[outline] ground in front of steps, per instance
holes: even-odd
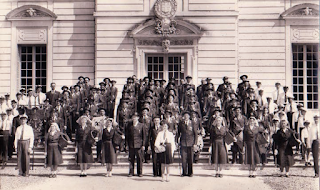
[[[207,169],[195,168],[193,177],[180,177],[180,172],[179,168],[171,168],[170,182],[161,182],[161,177],[152,177],[152,167],[147,167],[143,169],[144,177],[135,176],[131,178],[127,177],[128,172],[128,168],[114,168],[113,177],[105,177],[106,170],[102,167],[96,168],[92,168],[87,171],[88,177],[84,178],[79,176],[80,170],[67,170],[60,167],[57,178],[49,178],[50,170],[38,167],[30,171],[30,177],[17,177],[18,171],[11,167],[0,170],[0,190],[12,190],[16,189],[23,190],[74,190],[72,189],[80,190],[84,189],[91,190],[97,190],[101,189],[116,190],[120,189],[141,190],[147,189],[155,190],[159,189],[164,190],[208,190],[217,189],[221,190],[238,189],[252,190],[287,189],[293,190],[297,189],[319,189],[319,178],[311,178],[314,174],[313,168],[292,168],[290,178],[281,178],[277,176],[279,169],[273,168],[264,168],[264,170],[257,169],[257,178],[248,178],[248,171],[234,168],[222,172],[224,178],[214,178],[215,171],[211,169]]]

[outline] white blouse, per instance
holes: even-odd
[[[160,146],[160,144],[169,143],[171,143],[172,156],[174,154],[175,146],[175,139],[173,133],[167,130],[165,131],[160,131],[157,136],[155,143],[155,147]],[[166,140],[165,138],[166,135]]]

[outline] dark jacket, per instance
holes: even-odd
[[[49,99],[50,104],[51,104],[54,108],[56,104],[56,100],[60,98],[60,92],[56,91],[53,93],[50,91],[49,90],[46,94],[46,98]]]
[[[146,136],[144,126],[142,123],[138,122],[137,126],[135,127],[133,126],[133,122],[130,122],[127,129],[126,134],[126,138],[129,148],[141,148],[141,147],[146,145]]]
[[[193,125],[191,119],[188,125],[185,122],[185,121],[180,122],[179,127],[178,125],[178,129],[177,140],[180,136],[180,145],[183,147],[192,147],[192,146],[197,144],[198,139],[197,130],[197,126]]]

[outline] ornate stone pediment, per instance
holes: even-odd
[[[26,5],[19,7],[11,11],[6,15],[6,19],[9,20],[55,20],[57,17],[53,12],[48,9],[45,8],[37,5]]]
[[[285,19],[290,18],[317,18],[318,20],[319,12],[319,5],[309,3],[306,3],[298,5],[292,7],[281,14],[280,16]]]

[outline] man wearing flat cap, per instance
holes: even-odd
[[[143,176],[142,172],[143,162],[143,153],[145,149],[146,140],[146,135],[145,131],[144,126],[143,124],[139,122],[139,117],[138,113],[135,113],[132,117],[132,122],[130,122],[127,128],[126,133],[126,138],[127,144],[129,148],[129,163],[130,161],[129,168],[129,173],[128,177],[132,177],[134,174],[134,164],[136,158],[137,160],[137,173],[139,177]]]
[[[217,90],[217,94],[223,103],[225,99],[226,99],[225,94],[226,93],[228,89],[232,89],[231,83],[229,82],[229,78],[226,76],[224,76],[223,79],[223,83],[218,86]]]
[[[22,115],[20,116],[21,124],[17,129],[15,133],[15,146],[17,154],[18,160],[19,175],[21,175],[25,177],[29,177],[30,161],[30,155],[33,150],[34,139],[34,135],[33,130],[31,126],[27,124],[28,116],[26,115]]]
[[[7,93],[4,95],[5,99],[4,101],[8,108],[11,108],[11,102],[10,95],[11,94]]]
[[[288,86],[284,86],[283,89],[283,93],[280,94],[277,103],[278,101],[278,105],[279,104],[287,105],[288,103],[288,97],[294,97],[292,93],[290,91],[289,93],[289,88]]]
[[[248,97],[245,97],[242,102],[242,111],[244,115],[249,116],[249,111],[250,105],[252,100],[256,100],[254,95],[254,91],[253,88],[249,88],[249,90],[248,88],[246,92],[248,95]]]
[[[243,143],[243,132],[244,128],[247,123],[247,117],[242,114],[241,107],[239,106],[233,109],[233,111],[235,116],[232,120],[230,125],[230,129],[237,139],[237,142],[234,142],[231,148],[232,154],[232,163],[236,163],[243,164],[244,160],[243,150],[243,146],[240,144]]]
[[[25,106],[27,103],[26,104],[25,100],[22,99],[22,95],[19,91],[17,94],[16,92],[17,105],[18,107],[23,106]]]
[[[318,115],[314,115],[313,120],[314,120],[311,125],[310,130],[310,134],[309,138],[311,145],[311,149],[313,157],[314,164],[315,176],[313,177],[318,178],[319,178],[319,146],[320,132],[319,117]]]
[[[277,103],[278,105],[278,101],[280,97],[280,94],[283,93],[283,89],[281,88],[281,84],[278,82],[275,83],[275,88],[276,88],[274,92],[273,90],[272,97],[274,101],[274,103]]]
[[[27,93],[27,100],[26,98],[27,103],[27,107],[28,109],[32,109],[32,108],[37,106],[37,102],[35,97],[34,94],[33,89],[28,89],[27,91],[28,95]]]
[[[180,122],[178,126],[177,141],[179,143],[180,147],[182,162],[182,172],[183,170],[181,177],[186,176],[192,177],[193,175],[193,165],[194,151],[194,147],[196,147],[198,140],[197,128],[193,124],[190,118],[190,114],[189,112],[185,112],[181,115],[183,116],[183,120]]]
[[[0,113],[4,113],[9,107],[7,106],[5,102],[5,98],[2,96],[0,96]]]
[[[148,148],[150,148],[149,143],[149,133],[151,126],[152,121],[152,117],[149,114],[149,108],[147,107],[143,107],[141,112],[142,114],[140,118],[139,122],[143,124],[144,128],[146,141],[144,153],[144,162],[147,163],[150,159],[150,154],[148,152]]]
[[[56,89],[56,83],[52,82],[50,86],[51,86],[51,90],[46,93],[46,99],[49,99],[49,103],[54,107],[56,106],[56,100],[60,98],[60,91],[59,93]]]
[[[37,106],[40,107],[44,104],[44,100],[46,99],[46,95],[42,92],[42,87],[41,85],[37,85],[36,87],[36,91],[34,95],[36,100]]]
[[[110,97],[107,108],[107,113],[110,118],[114,118],[114,114],[115,104],[117,98],[118,90],[116,86],[115,87],[116,81],[114,80],[111,81],[110,93]]]
[[[240,79],[243,81],[240,83],[239,82],[236,92],[241,99],[242,100],[246,98],[247,92],[248,89],[252,87],[251,86],[248,80],[247,81],[248,77],[247,75],[243,75],[239,77],[241,78]]]
[[[9,121],[8,116],[5,112],[1,112],[3,113],[0,113],[1,117],[0,124],[0,135],[2,135],[2,137],[0,137],[0,154],[2,157],[2,168],[3,170],[6,165],[8,160],[9,152],[9,139],[12,134],[12,124],[10,120]]]

